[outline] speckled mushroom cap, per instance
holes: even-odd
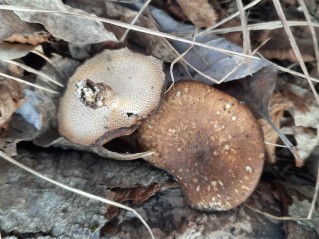
[[[141,120],[157,109],[163,96],[163,91],[165,87],[165,75],[163,71],[163,63],[159,60],[151,56],[147,56],[133,52],[125,48],[118,50],[105,50],[101,53],[88,60],[78,68],[69,81],[64,95],[60,100],[58,115],[59,131],[64,137],[77,144],[90,146],[91,145],[102,144],[114,138],[122,135],[129,134],[136,129]]]
[[[216,89],[198,82],[177,82],[166,96],[161,108],[158,113],[143,121],[138,131],[140,144],[144,150],[151,150],[158,153],[146,159],[152,164],[169,172],[176,178],[183,190],[191,207],[203,210],[227,210],[235,207],[242,203],[254,190],[262,172],[264,161],[264,145],[261,130],[255,118],[248,108],[232,97]]]

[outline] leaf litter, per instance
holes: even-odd
[[[157,34],[152,37],[152,43],[148,46],[146,40],[143,44],[138,38],[143,39],[143,35],[137,31],[146,31],[142,28],[124,25],[135,31],[130,33],[131,37],[139,44],[146,46],[149,54],[153,54],[168,62],[172,62],[176,59],[180,59],[181,63],[174,70],[177,76],[175,80],[190,78],[212,84],[212,78],[217,83],[224,81],[230,82],[221,84],[220,88],[240,89],[233,94],[239,99],[243,99],[256,115],[264,118],[274,127],[284,140],[285,136],[278,129],[286,122],[280,121],[286,111],[293,115],[293,124],[288,126],[286,133],[295,136],[300,155],[304,162],[319,142],[308,140],[312,136],[316,140],[317,121],[316,114],[317,102],[305,103],[309,108],[301,109],[298,101],[288,97],[287,102],[281,102],[281,108],[272,111],[275,104],[270,104],[270,114],[268,110],[269,102],[274,91],[277,72],[270,62],[256,56],[250,59],[252,63],[250,70],[246,61],[243,64],[244,56],[228,54],[232,52],[243,53],[243,48],[216,35],[206,35],[196,34],[194,25],[182,23],[170,17],[166,12],[149,6],[150,13],[140,16],[138,24],[154,30],[149,32]],[[39,90],[24,89],[25,98],[29,98],[19,113],[37,129],[37,134],[29,137],[24,138],[44,147],[53,145],[74,148],[70,142],[66,142],[56,134],[56,123],[55,114],[58,96],[54,96],[50,93],[44,93]],[[85,13],[74,10],[58,1],[53,2],[60,7],[60,11],[74,11],[74,15],[63,15],[56,13],[24,12],[14,11],[21,18],[28,22],[41,22],[56,40],[62,39],[74,44],[96,43],[111,40],[116,41],[112,34],[105,38],[90,39],[86,41],[83,37],[83,29],[71,29],[76,36],[72,38],[69,34],[68,28],[61,27],[61,23],[67,22],[67,18],[93,22],[92,19],[79,18],[75,15]],[[106,157],[121,159],[121,153],[112,152],[105,148],[86,149]],[[56,75],[63,85],[72,73],[62,76],[58,72],[65,72],[68,65],[63,69],[54,69],[47,75]],[[55,86],[49,83],[41,82],[37,80],[36,84],[62,92]],[[218,51],[211,51],[195,45],[207,45],[212,49],[219,48],[227,50],[223,53]],[[20,51],[9,53],[9,59],[17,59],[27,54],[13,55]],[[170,39],[175,39],[174,35],[179,39],[187,39],[183,42],[162,40],[161,35]],[[105,29],[94,20],[96,29],[103,29],[100,33],[105,37]],[[271,150],[272,163],[276,161],[276,151],[274,146]],[[40,5],[31,5],[26,2],[21,2],[21,6],[31,7],[37,9]],[[312,61],[315,59],[302,54],[305,61]],[[272,132],[271,143],[276,144],[277,139]],[[308,99],[314,96],[302,94],[299,98]],[[123,160],[134,159],[128,155],[122,154]],[[283,88],[281,96],[286,97],[287,90]],[[303,146],[308,146],[308,151],[302,151]],[[236,69],[233,74],[227,75],[232,69]],[[50,16],[54,16],[47,21],[43,18]],[[67,63],[71,59],[65,59],[60,61]],[[220,20],[220,16],[208,16],[215,18]],[[15,38],[17,42],[25,44],[29,42],[22,42]],[[74,147],[80,150],[87,150],[80,147]],[[195,44],[190,47],[186,42]],[[48,26],[53,23],[53,30]],[[290,144],[290,148],[295,152],[294,148]],[[128,23],[133,18],[127,18]],[[38,1],[29,1],[39,4]],[[293,58],[284,58],[293,61]],[[222,3],[220,7],[226,7]],[[165,33],[157,33],[161,30]],[[308,88],[303,92],[309,92]],[[27,117],[27,113],[33,112]],[[309,79],[306,71],[305,76]],[[39,40],[36,44],[42,43]],[[222,13],[217,11],[217,15]],[[50,9],[57,10],[55,7]],[[214,11],[217,9],[209,8]],[[296,58],[300,60],[300,56]]]

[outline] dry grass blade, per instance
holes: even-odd
[[[250,55],[251,55],[251,46],[250,35],[247,24],[247,19],[244,8],[243,9],[243,4],[241,0],[236,0],[240,16],[241,24],[242,28],[243,40],[243,49],[245,54]],[[251,71],[251,62],[248,57],[247,62],[247,63],[250,67],[250,73]]]
[[[212,31],[210,30],[212,30],[223,24],[232,19],[238,16],[239,14],[239,12],[237,12],[231,15],[226,18],[225,18],[221,21],[217,23],[213,26],[209,28],[208,28],[197,35],[208,34]],[[244,11],[254,6],[260,2],[262,1],[260,0],[254,0],[254,1],[248,4],[243,8],[244,10]]]
[[[48,58],[48,57],[43,54],[39,48],[38,50],[38,47],[31,52],[39,56],[45,60],[50,64],[53,66],[54,66],[54,64],[51,60],[51,59]]]
[[[5,62],[18,66],[27,71],[35,74],[41,77],[41,78],[46,80],[58,86],[63,88],[63,85],[50,77],[42,72],[36,70],[30,67],[18,62],[10,60],[2,60]]]
[[[14,80],[20,83],[24,84],[37,88],[41,90],[47,91],[47,92],[55,94],[59,94],[59,92],[43,87],[39,85],[34,84],[29,82],[16,77],[11,76],[0,72],[0,76]]]
[[[248,29],[248,30],[252,31],[253,30],[272,30],[276,29],[283,28],[283,26],[282,22],[278,21],[272,21],[268,22],[252,24],[247,25]],[[234,27],[224,28],[212,30],[211,29],[210,33],[218,34],[222,34],[234,32],[238,32],[243,30],[242,27],[243,26],[238,26]],[[288,26],[290,27],[294,27],[294,26],[298,27],[303,26],[307,26],[309,25],[307,21],[287,21]],[[319,27],[319,23],[313,23],[313,26],[318,28]]]
[[[18,162],[14,159],[10,157],[6,154],[0,150],[0,157],[1,157],[12,164],[17,166],[22,169],[36,176],[37,177],[42,179],[48,182],[66,190],[77,194],[82,196],[102,202],[111,205],[131,212],[135,214],[138,219],[143,223],[148,230],[152,238],[152,239],[156,239],[155,238],[149,226],[148,225],[140,215],[133,209],[124,205],[104,198],[76,189],[63,184],[46,177],[44,175],[40,174],[32,169]]]
[[[303,74],[299,72],[297,72],[293,70],[291,70],[287,68],[281,66],[275,63],[271,62],[270,63],[275,66],[280,70],[284,72],[286,72],[299,77],[306,79],[307,77]],[[318,79],[311,77],[310,76],[310,80],[315,81],[313,82],[318,82],[319,84],[319,79]]]
[[[298,0],[301,7],[304,13],[306,19],[309,25],[310,33],[311,33],[313,42],[314,48],[317,64],[317,73],[319,77],[319,55],[318,42],[316,34],[312,20],[307,7],[304,1],[302,0]]]
[[[198,42],[192,42],[192,41],[166,33],[146,28],[134,25],[132,25],[122,22],[114,20],[103,18],[93,16],[89,16],[76,13],[67,12],[61,11],[57,11],[41,9],[34,9],[22,7],[10,6],[4,5],[0,5],[0,9],[5,10],[21,11],[28,12],[54,13],[69,15],[76,16],[83,18],[95,20],[125,28],[132,30],[157,36],[165,38],[172,40],[183,42],[188,44],[202,47],[226,54],[241,59],[247,57],[256,59],[258,58],[254,56],[250,56],[245,54],[227,50],[222,49],[211,46]]]
[[[288,147],[287,145],[277,144],[266,141],[264,141],[265,144],[272,145],[278,147],[284,148],[288,148]],[[297,149],[307,148],[311,148],[314,146],[298,146],[300,147],[296,146],[294,147]],[[319,146],[319,144],[316,145]]]
[[[129,24],[134,25],[140,16],[150,3],[153,0],[147,0],[144,4],[142,8],[140,9],[138,13],[131,22],[131,23]],[[127,28],[123,35],[122,36],[120,40],[120,42],[123,42],[127,36],[130,30],[130,29]]]
[[[170,68],[170,74],[172,79],[172,83],[168,89],[167,88],[166,93],[169,92],[169,91],[173,86],[175,82],[173,72],[173,68],[176,63],[183,58],[184,58],[184,57],[193,47],[193,45],[189,46],[187,50],[181,54],[177,56],[177,58],[171,63]],[[193,42],[197,39],[196,38],[198,30],[198,28],[196,27],[193,39],[192,38]]]
[[[289,221],[294,221],[309,220],[308,218],[294,217],[282,217],[273,215],[266,212],[264,212],[255,208],[254,208],[250,206],[246,203],[244,205],[248,208],[256,212],[269,218],[274,220]]]
[[[299,49],[293,36],[289,26],[288,26],[286,22],[286,18],[284,14],[281,6],[279,0],[273,0],[274,5],[276,9],[278,15],[283,24],[284,28],[289,39],[291,45],[301,67],[304,74],[305,75],[308,82],[318,104],[319,104],[319,98],[315,88],[314,87],[313,83],[310,78],[308,71],[302,57]],[[316,188],[314,196],[312,202],[311,208],[310,210],[307,218],[311,218],[312,216],[315,205],[318,192],[319,182],[318,175],[317,177]]]

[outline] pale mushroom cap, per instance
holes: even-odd
[[[158,108],[162,97],[165,86],[165,75],[163,71],[163,63],[159,60],[151,56],[147,56],[133,52],[125,48],[118,50],[106,50],[90,59],[78,68],[69,81],[64,95],[60,100],[59,110],[58,114],[59,128],[60,133],[67,138],[75,143],[83,145],[91,145],[104,142],[118,136],[118,132],[123,135],[123,132],[130,133],[136,128],[140,120],[146,117]],[[91,107],[83,103],[80,98],[81,94],[80,88],[88,81],[95,85],[99,84],[104,86],[108,96],[103,106]]]
[[[258,182],[263,169],[264,159],[264,149],[263,136],[256,120],[248,108],[232,97],[209,86],[196,82],[182,82],[176,84],[165,97],[165,101],[157,114],[143,121],[138,131],[142,148],[146,150],[151,150],[159,153],[147,159],[152,164],[165,170],[172,174],[180,184],[183,189],[189,203],[193,207],[204,210],[227,210],[235,207],[242,203],[252,193]]]

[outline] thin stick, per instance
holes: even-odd
[[[4,73],[1,73],[0,71],[0,75],[6,78],[7,78],[17,81],[17,82],[25,84],[42,90],[55,94],[59,94],[59,92],[51,90],[47,88],[43,87],[39,85],[34,84],[29,82],[16,77],[11,76]]]
[[[54,13],[69,15],[75,16],[88,19],[97,20],[103,22],[121,27],[126,28],[140,32],[149,34],[169,39],[186,43],[191,44],[213,50],[232,56],[242,59],[242,58],[247,57],[257,59],[257,57],[253,56],[249,56],[245,54],[232,51],[226,50],[211,46],[198,42],[192,42],[192,41],[166,33],[134,25],[130,25],[130,24],[114,20],[88,15],[84,15],[79,13],[74,13],[63,11],[50,10],[40,9],[33,9],[24,7],[20,7],[4,5],[0,5],[0,9],[4,10],[8,10],[28,12]]]
[[[129,24],[134,25],[140,16],[150,3],[153,0],[147,0],[144,4],[142,8],[141,8],[137,14],[131,22],[131,23]],[[120,42],[123,42],[127,36],[130,30],[128,27],[122,36],[120,40]]]
[[[11,64],[18,66],[27,71],[35,74],[39,76],[43,79],[45,79],[54,84],[58,86],[63,88],[64,86],[60,83],[50,77],[42,72],[36,70],[30,67],[18,62],[10,60],[2,60],[4,61]]]
[[[20,163],[6,154],[0,150],[0,157],[1,157],[12,164],[17,166],[22,169],[36,176],[37,177],[42,179],[46,181],[59,187],[85,197],[99,201],[116,207],[124,209],[133,213],[137,216],[137,217],[144,225],[148,230],[152,238],[152,239],[156,239],[155,238],[149,226],[148,225],[140,215],[133,209],[124,205],[104,198],[85,192],[68,186],[58,182],[45,176],[26,166]]]

